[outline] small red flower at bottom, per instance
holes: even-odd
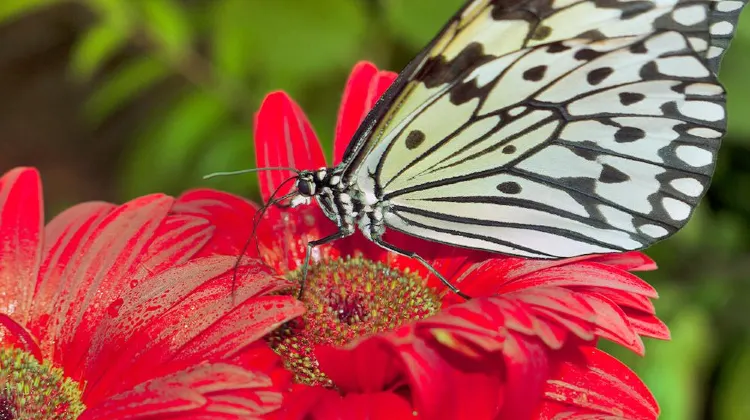
[[[308,312],[274,331],[265,339],[295,378],[296,383],[272,417],[288,419],[422,418],[427,419],[618,418],[653,419],[659,414],[655,400],[637,377],[617,360],[592,347],[603,337],[643,354],[641,335],[668,339],[668,329],[655,317],[651,299],[657,296],[653,288],[627,271],[653,269],[654,263],[638,252],[558,261],[538,261],[464,251],[388,232],[389,240],[406,249],[416,250],[443,275],[475,299],[463,303],[423,268],[412,260],[382,250],[358,234],[316,249],[301,299]],[[316,136],[298,105],[282,92],[268,95],[257,117],[255,137],[259,167],[285,165],[304,170],[327,166]],[[262,259],[285,277],[298,281],[306,243],[332,233],[335,228],[316,206],[286,210],[269,208],[248,255]],[[334,143],[336,164],[355,128],[394,76],[363,62],[355,68],[346,89]],[[224,207],[233,220],[252,220],[256,209],[227,202],[225,197],[216,197],[184,212]],[[265,200],[293,174],[279,171],[260,173],[261,187]],[[238,250],[248,236],[232,224],[218,225],[218,236],[236,239]],[[288,292],[296,297],[299,288]]]
[[[252,418],[279,408],[282,390],[287,388],[288,375],[278,363],[278,358],[259,338],[303,312],[301,305],[292,298],[272,294],[290,286],[255,261],[241,266],[242,276],[232,300],[231,275],[236,257],[220,255],[198,258],[198,252],[209,242],[220,243],[206,217],[175,213],[175,199],[161,195],[144,196],[120,206],[97,202],[77,205],[63,212],[44,227],[39,175],[34,169],[18,168],[0,177],[0,417],[6,419],[44,418],[51,419]]]

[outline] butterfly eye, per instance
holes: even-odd
[[[306,179],[300,179],[297,184],[297,189],[301,195],[309,197],[314,195],[316,189],[315,184],[312,180]]]

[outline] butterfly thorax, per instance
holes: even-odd
[[[301,171],[297,177],[296,188],[299,195],[293,199],[291,205],[309,204],[312,198],[316,200],[326,216],[331,220],[336,223],[342,233],[346,236],[353,234],[357,225],[368,239],[379,238],[385,231],[383,220],[386,209],[384,203],[379,201],[373,205],[364,204],[360,191],[354,184],[348,184],[337,168],[321,168],[313,171]]]

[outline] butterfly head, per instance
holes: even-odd
[[[318,188],[318,184],[315,179],[314,172],[310,171],[301,171],[297,177],[296,183],[296,187],[297,191],[301,196],[309,198],[314,197]]]
[[[300,171],[296,178],[295,188],[298,194],[292,201],[291,205],[294,207],[303,204],[309,204],[312,198],[321,194],[325,187],[330,187],[329,182],[330,184],[329,170],[326,168],[321,168],[316,170],[306,170]]]

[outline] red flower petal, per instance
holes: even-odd
[[[367,105],[371,82],[377,75],[378,71],[377,67],[372,63],[365,61],[361,61],[355,65],[347,80],[338,114],[333,147],[334,153],[333,162],[334,166],[341,162],[343,155],[353,136],[360,124],[363,118],[370,109]]]
[[[538,419],[611,419],[644,420],[657,419],[659,411],[658,405],[647,388],[633,372],[618,360],[595,348],[581,348],[581,357],[566,360],[548,382],[545,392],[545,399],[539,410]]]
[[[391,392],[381,392],[362,394],[348,394],[343,396],[335,391],[318,387],[304,387],[293,393],[284,403],[281,410],[273,414],[270,418],[282,420],[326,420],[330,419],[349,420],[367,419],[372,420],[413,420],[420,417],[415,416],[410,403],[403,397]]]
[[[146,283],[127,292],[108,311],[108,317],[95,333],[96,343],[105,343],[106,347],[95,346],[92,353],[97,356],[88,363],[87,378],[91,378],[85,397],[90,400],[98,400],[106,397],[102,392],[123,391],[153,376],[170,373],[185,366],[232,356],[220,352],[228,352],[227,345],[233,343],[239,345],[232,350],[239,351],[243,340],[248,343],[267,333],[276,325],[302,313],[302,305],[291,297],[248,298],[277,291],[290,285],[287,281],[267,274],[256,259],[252,267],[244,265],[238,273],[238,284],[233,296],[231,283],[235,258],[231,256],[218,256],[193,261],[149,278]],[[244,330],[244,336],[238,334],[237,326],[230,328],[227,324],[230,319],[240,324],[235,318],[240,314],[257,316],[243,320],[245,327],[253,325],[255,330]],[[202,347],[209,344],[217,346],[209,351]],[[258,306],[268,309],[263,313],[258,313]],[[233,316],[230,310],[235,306],[238,314]]]
[[[95,406],[89,408],[78,418],[82,420],[105,419],[111,420],[128,419],[178,418],[193,419],[227,419],[256,418],[277,409],[281,404],[281,393],[274,392],[272,379],[263,373],[250,372],[231,365],[218,363],[193,367],[165,377],[156,378],[110,398]]]
[[[130,287],[134,287],[137,281],[171,267],[180,265],[191,259],[200,250],[204,247],[211,237],[212,226],[204,219],[186,215],[172,215],[164,220],[154,233],[152,242],[140,254],[125,276],[130,280]]]
[[[24,328],[7,315],[0,313],[0,342],[4,346],[17,348],[32,354],[37,360],[42,361],[42,354],[40,348],[31,334]]]
[[[175,317],[166,318],[166,313],[202,284],[232,268],[230,257],[214,257],[191,262],[185,265],[169,269],[146,280],[134,288],[125,292],[107,308],[106,317],[93,334],[94,340],[91,356],[87,361],[85,376],[90,380],[83,397],[89,401],[101,401],[113,393],[117,393],[157,375],[158,370],[171,367],[164,361],[193,334],[199,334],[203,330],[198,326],[189,328],[179,334],[174,331]],[[178,342],[172,344],[164,340],[170,336]],[[179,313],[185,321],[185,325],[189,325],[185,313]],[[193,315],[200,314],[194,310]]]
[[[183,214],[202,218],[208,221],[213,228],[211,239],[209,243],[200,250],[198,256],[223,255],[239,255],[245,248],[245,255],[252,256],[257,256],[257,248],[247,243],[251,236],[254,219],[258,208],[255,204],[235,195],[208,189],[197,189],[186,192],[179,197],[172,209],[174,214]]]
[[[587,326],[585,321],[570,325],[564,319],[591,319],[592,324],[597,326],[597,334],[602,335],[601,328],[611,325],[611,334],[619,333],[628,336],[629,330],[623,316],[602,316],[601,308],[595,304],[589,311],[575,301],[575,293],[563,288],[554,288],[545,295],[542,290],[536,289],[527,290],[514,296],[499,298],[476,299],[465,304],[450,307],[442,313],[417,323],[442,344],[469,356],[473,355],[481,360],[483,352],[501,351],[507,357],[514,354],[516,358],[529,354],[529,350],[517,352],[510,351],[510,343],[529,343],[533,341],[520,335],[503,333],[503,329],[497,327],[504,325],[510,330],[516,330],[523,334],[532,334],[541,338],[552,348],[562,348],[554,357],[558,359],[568,352],[561,347],[567,342],[574,345],[581,341],[571,340],[561,340],[566,336],[560,332],[577,333],[584,340],[592,334],[582,334],[579,328]],[[538,374],[538,368],[533,365],[541,362],[554,353],[543,353],[538,356],[520,358],[518,368],[530,369],[518,375],[519,380]],[[505,397],[508,404],[512,404],[523,396],[508,394],[519,389],[529,390],[529,385],[518,387],[506,381]],[[633,373],[622,377],[641,385],[636,389],[639,393],[651,396]],[[513,411],[514,415],[508,416],[504,410],[502,418],[526,418],[527,414],[521,415],[519,411]],[[596,374],[597,366],[585,366]],[[586,298],[591,303],[592,296],[579,295]],[[513,405],[513,410],[519,410],[523,407]],[[615,324],[606,324],[612,320]]]
[[[91,334],[105,315],[108,304],[116,300],[123,292],[131,287],[127,274],[134,265],[138,268],[139,256],[143,255],[172,205],[173,198],[159,195],[153,195],[139,198],[121,206],[107,215],[88,237],[78,244],[71,244],[64,250],[75,255],[69,262],[64,273],[67,279],[66,290],[72,294],[61,293],[56,308],[52,315],[56,340],[56,353],[65,356],[62,362],[66,369],[66,374],[76,377],[86,352],[91,345]]]
[[[191,313],[196,307],[202,316],[190,324],[197,327],[207,325],[201,334],[186,342],[174,361],[184,360],[193,364],[200,360],[225,360],[233,358],[243,349],[270,333],[283,323],[287,322],[305,312],[304,304],[293,297],[284,295],[269,295],[294,286],[289,280],[270,275],[257,259],[254,264],[241,267],[240,273],[241,279],[235,292],[231,291],[230,273],[203,285],[173,309],[172,313],[192,317]],[[219,319],[215,316],[220,314],[224,314]]]
[[[595,311],[584,295],[575,293],[567,289],[554,287],[544,288],[540,287],[509,295],[504,297],[508,300],[513,300],[517,303],[526,306],[533,321],[530,329],[523,328],[520,331],[540,337],[549,348],[557,350],[561,348],[570,337],[571,333],[586,341],[593,341],[595,337],[596,322]],[[515,328],[511,323],[509,328]]]
[[[41,193],[41,184],[38,172],[34,169],[26,168],[17,168],[8,172],[0,178],[0,262],[0,291],[0,312],[9,315],[22,324],[27,323],[41,257],[42,245],[40,238],[43,221],[43,213]]]
[[[378,72],[377,79],[372,82],[374,85],[371,90],[374,94],[368,98],[370,110],[380,98],[387,90],[391,86],[398,76],[398,73],[389,71],[382,70]]]
[[[291,296],[264,296],[255,298],[242,304],[204,330],[204,333],[183,346],[183,351],[173,360],[178,361],[183,360],[192,364],[201,359],[226,360],[231,359],[248,346],[261,339],[284,323],[303,314],[305,310],[304,305]]]
[[[488,289],[494,289],[494,293],[504,294],[519,290],[537,287],[560,286],[572,287],[577,286],[588,286],[619,290],[652,298],[659,296],[653,287],[638,277],[615,267],[598,263],[585,261],[545,267],[537,270],[522,269],[510,258],[497,258],[489,261],[477,267],[470,274],[470,278],[465,282],[482,285]],[[529,265],[537,265],[538,261],[529,261]]]
[[[605,297],[610,301],[621,307],[627,317],[632,329],[639,335],[644,336],[667,340],[670,339],[670,334],[666,325],[655,316],[655,309],[651,301],[646,296],[634,294],[620,290],[610,289],[606,289],[602,287],[576,287],[575,290],[589,294],[597,294]]]
[[[170,213],[174,199],[159,195],[142,197],[117,208],[106,203],[86,203],[66,210],[45,228],[46,242],[42,250],[41,229],[42,218],[39,178],[35,170],[18,169],[0,178],[0,237],[7,248],[0,248],[2,280],[14,279],[5,289],[21,286],[16,297],[3,302],[22,310],[26,326],[13,316],[12,306],[0,313],[0,338],[5,344],[17,346],[64,369],[66,375],[85,384],[83,401],[89,409],[81,418],[153,418],[162,416],[192,418],[254,418],[280,407],[282,391],[288,387],[289,374],[282,369],[280,358],[259,338],[279,324],[303,312],[302,304],[289,296],[262,296],[289,287],[289,281],[273,276],[256,259],[254,267],[242,267],[237,290],[232,290],[229,272],[234,265],[235,256],[221,256],[217,273],[205,260],[188,262],[209,241],[211,216]],[[252,372],[229,365],[208,363],[226,358],[243,362]],[[237,303],[231,298],[236,291]]]
[[[613,266],[628,271],[649,271],[657,269],[656,263],[653,260],[643,253],[638,251],[630,251],[621,253],[601,255],[591,258],[590,261],[597,262]]]
[[[341,162],[344,154],[356,130],[377,101],[397,77],[397,73],[385,71],[379,71],[375,65],[369,62],[363,61],[355,65],[346,83],[338,116],[334,141],[334,155],[333,164],[335,165]]]
[[[64,210],[53,218],[45,227],[44,234],[45,239],[44,250],[45,257],[49,258],[48,254],[54,252],[55,246],[69,234],[79,228],[88,221],[103,217],[118,206],[105,202],[93,201],[78,204]]]
[[[275,269],[277,273],[283,274],[299,267],[303,261],[307,242],[324,237],[335,231],[335,225],[327,219],[317,205],[290,210],[273,207],[268,208],[253,234],[252,230],[258,208],[251,202],[231,194],[205,189],[200,189],[187,192],[178,198],[172,210],[173,214],[188,215],[207,219],[214,228],[211,240],[197,255],[201,256],[220,255],[239,255],[244,248],[246,256],[253,257],[261,256],[265,262]],[[364,250],[366,255],[372,252],[386,252],[374,244],[366,240],[359,233],[349,238],[316,248],[315,261],[324,258],[336,257],[353,254],[358,250]],[[250,243],[251,235],[257,240]]]
[[[618,343],[640,354],[644,351],[643,344],[624,311],[612,302],[600,295],[579,293],[569,289],[560,287],[537,287],[502,296],[506,303],[494,299],[478,301],[482,310],[492,317],[506,316],[505,325],[509,328],[526,334],[538,336],[550,349],[560,349],[572,339],[571,334],[583,341],[592,342],[598,337],[606,338]],[[466,317],[474,322],[480,322],[467,306],[461,305],[467,311],[454,315]],[[448,312],[453,312],[454,308],[449,308]]]
[[[554,362],[545,348],[535,340],[529,340],[513,335],[506,344],[504,350],[506,371],[505,386],[503,397],[503,407],[497,418],[504,419],[519,419],[532,418],[532,413],[538,405],[545,385],[544,380],[549,377],[550,370],[554,367]]]
[[[307,242],[322,238],[336,231],[336,225],[326,218],[320,208],[316,204],[291,211],[271,207],[267,212],[257,234],[260,247],[261,254],[265,262],[276,269],[280,275],[296,269],[301,266],[304,261]],[[315,262],[340,256],[336,243],[316,247],[311,260]]]
[[[41,265],[37,289],[31,310],[31,321],[28,328],[40,341],[43,353],[47,357],[54,358],[54,347],[57,338],[49,335],[50,322],[61,322],[59,318],[52,319],[51,315],[63,302],[58,301],[59,296],[63,301],[70,292],[70,286],[66,274],[70,261],[79,257],[78,247],[85,239],[89,237],[97,225],[116,207],[106,203],[83,203],[67,209],[54,218],[45,228],[45,237],[44,258]]]
[[[645,348],[636,328],[634,328],[628,315],[617,304],[600,294],[592,293],[590,294],[582,294],[583,297],[592,308],[596,326],[595,334],[599,336],[610,340],[627,348],[640,355],[645,355]]]
[[[366,340],[350,350],[328,347],[317,349],[316,354],[321,367],[345,394],[367,393],[376,394],[382,390],[392,390],[395,394],[410,395],[414,409],[422,418],[442,418],[461,419],[494,418],[500,408],[503,385],[503,368],[501,363],[478,363],[455,353],[445,352],[445,348],[436,345],[431,337],[420,337],[411,324],[397,330]],[[466,401],[471,401],[472,405],[466,405]]]
[[[253,233],[253,228],[258,208],[252,203],[235,195],[207,189],[200,189],[187,192],[178,198],[172,210],[174,214],[181,214],[204,218],[209,221],[214,228],[211,240],[197,255],[201,256],[222,255],[232,255],[239,256],[244,249],[244,255],[251,257],[260,256],[281,274],[296,268],[303,261],[306,241],[320,238],[335,230],[335,225],[328,220],[317,206],[310,206],[290,211],[273,207],[267,209]],[[330,250],[330,246],[323,249]]]
[[[343,393],[372,392],[391,389],[402,395],[410,395],[417,412],[427,418],[529,418],[542,395],[542,390],[554,363],[552,349],[562,351],[587,339],[592,342],[597,325],[592,316],[594,309],[575,292],[562,288],[553,288],[520,292],[513,296],[474,299],[465,303],[451,306],[434,316],[387,333],[365,339],[349,348],[322,347],[315,350],[320,366]],[[471,406],[467,408],[465,401],[471,401]]]
[[[671,340],[671,335],[669,329],[664,323],[655,316],[625,309],[625,312],[632,327],[639,335],[644,336],[651,337],[663,340]]]
[[[404,369],[403,363],[395,356],[386,338],[374,338],[363,341],[350,349],[337,347],[322,346],[316,349],[316,355],[321,367],[337,386],[341,390],[347,392],[376,392],[405,384]]]
[[[609,299],[625,309],[632,309],[652,315],[655,314],[655,309],[653,304],[649,297],[639,294],[635,294],[627,291],[601,287],[573,287],[574,290],[584,293],[597,293],[605,296]]]
[[[411,236],[395,231],[387,231],[385,240],[402,249],[415,252],[427,261],[442,275],[461,289],[463,285],[460,278],[462,274],[476,263],[497,256],[487,252],[448,246],[438,243]],[[445,286],[441,281],[416,259],[404,257],[394,253],[389,253],[383,258],[385,262],[394,267],[403,270],[415,271],[426,280],[427,284],[440,290],[444,290]],[[457,295],[453,297],[449,295],[445,297],[449,303],[457,303],[464,300]]]
[[[257,167],[289,167],[299,169],[316,169],[327,165],[318,139],[305,115],[299,106],[285,92],[275,92],[266,96],[255,119],[255,129],[254,136]],[[294,172],[282,170],[278,171],[259,171],[260,188],[263,200],[267,203],[275,190],[280,187],[283,182],[294,177]],[[290,180],[275,196],[279,197],[289,192],[294,185]]]

